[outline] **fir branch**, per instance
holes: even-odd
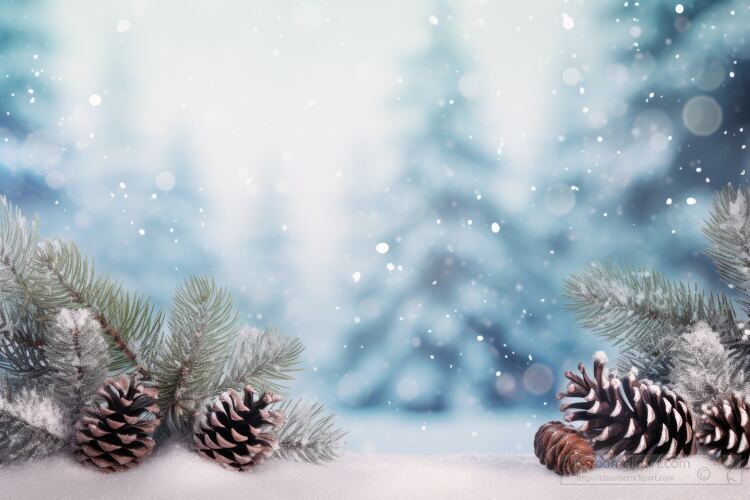
[[[38,221],[35,217],[29,224],[18,207],[12,205],[4,196],[0,196],[0,300],[16,300],[21,304],[25,306],[34,304],[36,296],[32,294],[32,281],[33,259],[36,251],[38,239]]]
[[[244,326],[236,335],[232,352],[225,369],[221,385],[225,388],[233,387],[238,390],[248,384],[261,391],[281,392],[286,388],[279,382],[293,380],[292,372],[299,371],[300,357],[304,347],[299,339],[286,336],[275,329],[267,329],[262,332],[255,328]]]
[[[72,310],[62,309],[58,314],[54,324],[47,336],[45,349],[50,369],[50,383],[53,393],[60,395],[58,400],[63,406],[63,410],[71,424],[86,402],[90,400],[108,376],[109,357],[107,345],[102,334],[102,328],[91,312],[85,309]]]
[[[668,384],[674,369],[674,354],[679,346],[679,337],[675,334],[669,333],[662,335],[657,334],[642,338],[634,342],[629,341],[621,345],[616,367],[621,373],[626,373],[632,369],[636,369],[641,377],[664,384]]]
[[[750,314],[750,189],[744,188],[736,190],[730,184],[716,195],[709,217],[704,228],[704,233],[711,241],[711,246],[707,249],[707,253],[715,264],[721,278],[732,288],[737,290],[741,295],[740,302],[743,306],[746,314]]]
[[[155,369],[156,380],[160,389],[160,406],[165,410],[165,422],[169,432],[188,432],[192,427],[193,416],[203,401],[219,392],[221,375],[231,348],[231,335],[238,323],[238,316],[232,304],[231,296],[226,289],[218,288],[212,279],[200,277],[189,279],[177,288],[169,321],[170,336],[163,353],[156,362]]]
[[[8,377],[9,381],[18,382],[41,375],[48,370],[46,357],[43,348],[43,337],[38,331],[38,324],[27,317],[20,317],[5,304],[0,304],[0,372]]]
[[[110,371],[115,374],[135,370],[146,378],[152,377],[148,367],[153,360],[153,353],[160,342],[163,316],[142,297],[125,292],[119,283],[96,273],[93,265],[72,242],[58,241],[48,241],[41,246],[36,258],[40,281],[45,286],[38,294],[44,294],[46,310],[57,311],[63,308],[84,308],[92,310],[110,346],[111,362]]]
[[[279,448],[275,453],[275,457],[318,464],[335,460],[339,455],[345,433],[341,428],[336,425],[334,414],[326,413],[323,405],[318,402],[310,404],[298,399],[285,401],[280,408],[287,413],[288,419],[279,432]]]
[[[106,338],[110,339],[117,352],[122,352],[128,360],[119,371],[124,371],[127,365],[136,364],[136,369],[145,379],[151,379],[152,375],[149,368],[156,359],[157,353],[163,342],[163,313],[147,300],[144,296],[126,292],[121,289],[110,300],[104,312],[97,315],[96,319],[102,326]]]
[[[678,348],[675,352],[675,365],[671,381],[676,391],[693,404],[694,409],[699,409],[702,404],[716,401],[735,391],[742,391],[746,389],[748,381],[744,372],[735,373],[730,369],[733,365],[729,357],[729,353],[722,343],[718,334],[711,329],[705,322],[698,322],[694,327],[683,334]]]
[[[657,272],[612,266],[608,268],[594,263],[587,271],[580,275],[574,275],[567,279],[564,286],[564,294],[569,300],[568,306],[580,324],[621,348],[623,364],[637,366],[645,371],[644,375],[658,380],[665,377],[674,364],[670,356],[681,334],[699,321],[704,321],[728,342],[734,342],[742,337],[737,327],[731,300],[724,294],[711,294],[707,296],[695,286],[672,282]]]
[[[721,278],[733,289],[737,290],[740,296],[738,300],[746,315],[750,315],[750,188],[744,187],[736,190],[730,184],[715,196],[710,215],[703,230],[712,243],[706,252],[712,259]],[[722,343],[725,347],[732,367],[732,376],[737,377],[750,372],[750,336],[747,329],[743,335],[738,330],[728,335],[718,331]]]
[[[57,451],[66,445],[66,430],[59,408],[47,398],[40,396],[36,391],[24,390],[13,396],[6,387],[0,394],[0,465],[21,460],[26,460],[43,457]]]

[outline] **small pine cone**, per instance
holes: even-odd
[[[256,400],[256,391],[249,385],[244,388],[244,400],[234,388],[226,391],[207,406],[195,423],[193,440],[197,452],[204,457],[216,461],[226,468],[239,471],[245,471],[261,463],[278,448],[278,438],[272,431],[282,425],[287,418],[283,411],[266,410],[266,407],[280,400],[281,396],[268,392],[264,393],[260,398]]]
[[[560,475],[573,475],[593,469],[595,461],[595,453],[591,445],[575,428],[557,421],[552,421],[541,426],[536,433],[534,440],[534,446],[535,454],[543,465]]]
[[[696,433],[696,438],[706,449],[709,454],[722,462],[726,467],[746,467],[750,458],[750,400],[737,392],[715,404],[702,406],[702,427]]]
[[[80,418],[76,424],[74,438],[72,445],[75,455],[80,462],[94,467],[103,472],[123,471],[134,467],[153,450],[155,444],[153,435],[159,424],[158,392],[155,388],[145,386],[141,383],[132,383],[124,376],[118,379],[110,379],[97,392],[98,397],[91,406],[84,407]]]
[[[695,444],[692,414],[684,399],[669,389],[658,385],[648,380],[637,380],[635,369],[627,376],[618,378],[606,369],[607,357],[602,351],[594,355],[594,381],[588,376],[583,363],[579,364],[580,377],[569,371],[564,374],[570,381],[566,393],[559,394],[558,398],[576,398],[576,402],[560,404],[560,411],[576,410],[565,415],[567,421],[583,421],[580,431],[591,441],[595,450],[604,452],[604,459],[618,458],[623,464],[647,466],[662,459],[669,459],[683,454],[687,456],[695,451]]]

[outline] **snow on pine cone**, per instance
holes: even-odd
[[[702,405],[702,426],[696,433],[696,440],[705,447],[709,454],[723,463],[726,467],[743,467],[747,465],[750,458],[750,400],[739,393],[735,393],[712,405]]]
[[[239,471],[246,471],[268,458],[278,446],[278,439],[273,430],[283,425],[286,419],[285,412],[266,409],[270,405],[281,400],[280,396],[267,391],[260,398],[256,399],[256,391],[249,385],[244,388],[244,398],[234,389],[228,389],[207,406],[195,423],[193,441],[197,452],[206,458],[216,461],[226,468]]]
[[[590,444],[575,428],[557,421],[552,421],[541,426],[535,435],[534,442],[534,451],[541,464],[560,475],[573,475],[593,469],[595,461],[595,452]]]
[[[695,452],[695,443],[692,414],[684,399],[669,389],[658,385],[648,380],[638,380],[636,370],[631,370],[630,374],[621,378],[609,373],[606,367],[607,357],[601,350],[593,356],[594,380],[589,377],[582,362],[578,366],[580,377],[568,370],[564,376],[570,380],[566,393],[559,394],[558,399],[576,397],[577,401],[560,404],[560,411],[574,410],[566,414],[566,421],[583,421],[580,430],[591,442],[595,450],[604,452],[604,459],[617,459],[621,464],[647,466],[654,462],[675,457],[681,454],[688,455]]]
[[[81,417],[76,424],[72,446],[75,455],[81,463],[90,465],[104,472],[128,470],[136,465],[153,450],[155,444],[153,435],[159,424],[158,392],[155,388],[145,386],[141,383],[131,381],[124,376],[117,379],[109,379],[97,392],[98,396],[91,405],[83,408]]]

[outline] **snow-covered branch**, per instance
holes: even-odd
[[[287,413],[288,419],[279,432],[279,448],[275,454],[281,458],[314,463],[319,463],[331,461],[337,458],[345,432],[336,425],[334,415],[326,413],[324,406],[320,403],[308,403],[301,400],[291,400],[284,403],[281,408]]]

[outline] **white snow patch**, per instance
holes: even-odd
[[[596,351],[592,357],[593,362],[594,361],[598,361],[601,363],[608,363],[608,358],[605,352],[603,351]]]
[[[718,334],[704,321],[700,321],[682,335],[682,345],[683,356],[678,358],[674,368],[673,381],[676,391],[694,405],[713,400],[721,395],[729,393],[732,389],[738,387],[737,382],[726,367],[731,366],[731,362]]]
[[[33,390],[23,390],[13,398],[13,401],[8,400],[3,394],[0,394],[0,411],[9,414],[18,419],[26,422],[30,425],[36,428],[45,430],[51,434],[64,439],[66,433],[65,424],[63,423],[60,409],[47,398],[42,397]],[[1,491],[0,498],[3,498]]]
[[[734,201],[730,202],[728,205],[729,224],[735,231],[739,232],[743,230],[747,221],[747,203],[743,192],[739,190]]]

